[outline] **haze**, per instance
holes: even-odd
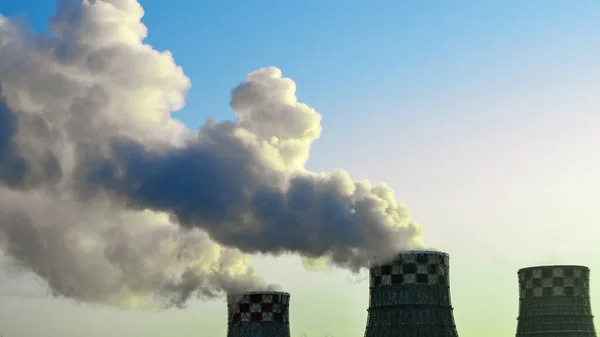
[[[272,66],[295,83],[298,102],[306,104],[322,115],[320,137],[312,143],[306,169],[318,173],[343,168],[354,179],[386,183],[395,193],[394,197],[410,210],[411,217],[397,217],[409,229],[406,244],[414,244],[411,218],[423,227],[424,244],[449,252],[452,301],[460,337],[514,335],[518,304],[517,269],[538,264],[578,264],[590,266],[592,309],[600,308],[600,257],[596,242],[600,234],[597,204],[600,199],[600,44],[600,4],[594,1],[504,1],[433,3],[330,1],[266,4],[179,1],[168,6],[164,1],[141,0],[148,37],[143,41],[159,51],[169,50],[183,74],[168,83],[174,108],[180,103],[177,94],[187,86],[183,73],[192,82],[183,107],[171,116],[176,120],[154,135],[133,117],[118,125],[142,138],[177,143],[183,129],[196,130],[209,117],[221,122],[237,118],[230,104],[232,89],[247,81],[249,73]],[[48,296],[45,283],[8,264],[0,272],[0,330],[6,337],[145,336],[225,336],[226,312],[224,299],[189,300],[187,308],[156,312],[112,308],[115,298],[109,288],[90,298],[83,287],[70,298]],[[291,334],[358,337],[364,334],[368,293],[366,274],[348,271],[364,262],[360,254],[344,260],[336,250],[337,263],[304,265],[299,253],[312,255],[313,247],[293,245],[268,249],[254,241],[243,249],[254,252],[248,265],[257,269],[261,278],[291,293]],[[0,14],[39,33],[48,34],[46,24],[57,8],[53,0],[1,1]],[[12,64],[0,55],[0,82],[5,89],[18,82],[8,80]],[[203,289],[210,298],[212,289],[240,286],[224,277],[211,279]],[[161,110],[141,104],[147,97],[123,100],[128,109]],[[51,98],[58,89],[40,80],[32,88]],[[210,260],[220,267],[226,260],[242,276],[245,272],[233,258]],[[143,79],[164,79],[159,70],[179,71],[169,63]],[[375,248],[361,240],[356,246],[370,253]],[[133,0],[112,0],[107,3],[135,5]],[[256,252],[286,252],[277,258]],[[61,212],[47,211],[48,218],[58,218]],[[0,47],[7,33],[0,29]],[[191,242],[203,242],[203,237],[194,237]],[[96,134],[102,141],[109,132]],[[280,162],[295,167],[296,161]],[[123,307],[139,303],[117,303]],[[119,198],[135,199],[124,193]],[[36,199],[25,199],[35,206]]]

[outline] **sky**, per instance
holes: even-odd
[[[297,84],[297,98],[322,114],[322,135],[312,146],[307,168],[318,173],[343,168],[354,178],[387,183],[423,228],[426,243],[450,253],[452,303],[460,337],[514,335],[518,316],[517,269],[538,264],[582,264],[591,268],[592,311],[600,310],[600,250],[597,243],[600,236],[600,174],[600,2],[589,0],[570,2],[549,0],[425,2],[381,1],[368,5],[358,1],[247,2],[241,1],[176,1],[140,0],[149,34],[145,42],[158,50],[169,50],[192,84],[184,108],[172,114],[191,129],[201,126],[208,116],[222,121],[235,118],[230,105],[231,89],[243,81],[248,72],[274,65]],[[2,287],[8,289],[0,299],[0,329],[6,337],[145,336],[225,336],[226,310],[223,300],[192,301],[188,308],[156,312],[116,309],[22,291],[26,276],[8,269],[0,272]],[[314,271],[305,269],[298,256],[253,256],[253,262],[265,279],[275,281],[291,294],[291,330],[293,335],[358,337],[364,334],[368,301],[366,274],[355,275],[335,267]],[[46,24],[57,4],[50,0],[0,0],[0,14],[25,21],[40,33],[47,33]]]

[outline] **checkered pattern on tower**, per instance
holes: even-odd
[[[520,291],[520,298],[544,297],[555,296],[588,296],[589,292],[589,270],[587,267],[571,266],[542,266],[522,269],[518,272]]]
[[[372,267],[370,271],[369,306],[365,333],[364,337],[389,337],[393,336],[414,337],[458,337],[453,316],[450,296],[449,279],[449,255],[443,252],[431,251],[410,251],[399,254],[396,259],[388,263]]]
[[[229,311],[229,323],[271,322],[289,323],[289,302],[290,294],[281,292],[256,292],[254,293],[247,293],[235,298],[230,298],[228,305]]]
[[[420,252],[418,253],[410,253],[402,254],[395,260],[392,263],[371,268],[370,273],[370,287],[416,284],[448,284],[448,275],[449,259],[448,254],[439,252]]]
[[[519,312],[516,337],[542,336],[547,337],[596,337],[590,301],[589,284],[589,268],[582,266],[574,266],[558,265],[556,266],[540,266],[525,268],[518,271],[519,291]]]

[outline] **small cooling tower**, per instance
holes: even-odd
[[[228,326],[227,337],[290,337],[289,320],[289,307],[290,293],[278,292],[264,291],[266,292],[251,292],[236,296],[230,296],[228,299]]]
[[[582,266],[538,266],[518,270],[520,305],[516,337],[536,336],[545,337],[596,337],[590,303],[589,284],[589,268]]]
[[[454,321],[449,288],[449,257],[447,253],[431,251],[410,251],[399,255],[392,263],[373,267],[370,271],[370,297],[365,337],[458,337]]]

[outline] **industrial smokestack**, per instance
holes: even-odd
[[[458,337],[453,317],[449,287],[449,257],[447,253],[432,251],[410,251],[399,255],[393,262],[370,268],[370,297],[365,337],[389,337],[393,336],[414,337]]]
[[[520,304],[516,337],[535,336],[551,337],[549,336],[592,337],[596,336],[590,302],[589,285],[589,269],[584,266],[539,266],[526,268],[518,270]]]
[[[285,292],[263,291],[265,292],[250,292],[240,295],[228,296],[228,324],[227,337],[290,337],[289,320],[289,306],[290,294]]]

